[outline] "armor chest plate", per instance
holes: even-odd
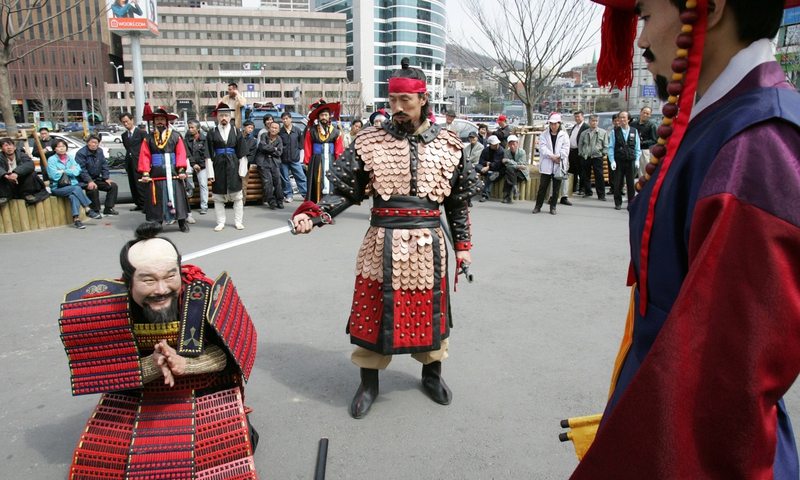
[[[370,173],[370,187],[367,193],[374,193],[386,200],[397,195],[405,196],[414,195],[441,203],[451,190],[451,180],[461,158],[460,146],[444,132],[428,144],[405,138],[397,138],[385,131],[376,129],[358,136],[356,140],[356,149],[364,164],[364,170]]]

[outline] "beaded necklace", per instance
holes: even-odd
[[[655,215],[655,209],[660,191],[670,166],[688,126],[700,73],[707,21],[707,3],[703,2],[699,9],[697,0],[687,0],[685,10],[679,15],[683,25],[680,34],[676,37],[677,53],[672,65],[673,76],[667,87],[669,95],[668,101],[662,109],[664,118],[656,133],[659,137],[656,145],[652,146],[650,163],[646,166],[645,173],[636,184],[636,188],[639,192],[651,178],[656,169],[660,164],[660,172],[653,186],[648,199],[647,213],[642,234],[640,254],[639,282],[638,286],[640,295],[639,310],[642,317],[646,313],[649,295],[648,286],[649,282],[648,273],[650,246]]]
[[[327,125],[329,126],[325,129],[322,125],[318,125],[318,129],[319,137],[322,142],[326,142],[328,138],[332,132],[332,125]]]
[[[156,146],[159,150],[163,150],[166,146],[169,140],[171,133],[171,129],[167,129],[162,142],[160,139],[160,133],[157,128],[154,133],[154,139]]]

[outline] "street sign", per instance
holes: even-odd
[[[657,96],[656,87],[655,85],[642,85],[641,96],[644,97],[655,97]]]

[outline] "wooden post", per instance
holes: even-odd
[[[37,214],[36,207],[35,205],[29,205],[25,204],[26,215],[28,219],[30,226],[32,230],[38,230],[44,226],[40,227]]]
[[[52,212],[49,205],[55,198],[51,196],[46,199],[45,201],[37,203],[37,211],[41,219],[44,219],[45,224],[47,228],[51,228],[55,226],[53,219]]]
[[[2,233],[11,233],[14,231],[12,222],[11,213],[11,207],[9,203],[5,203],[7,204],[0,206],[0,216],[2,219]]]

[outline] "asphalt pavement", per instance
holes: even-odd
[[[629,295],[625,282],[628,265],[627,212],[613,210],[613,202],[576,198],[573,206],[559,206],[558,215],[531,215],[532,202],[476,203],[471,216],[474,235],[473,268],[475,283],[460,282],[452,300],[454,318],[449,357],[442,373],[454,393],[451,406],[436,405],[423,394],[419,385],[420,365],[408,356],[398,356],[380,377],[381,395],[364,420],[350,419],[346,409],[359,383],[359,370],[348,360],[351,348],[344,329],[350,307],[356,252],[367,225],[368,206],[354,207],[338,217],[336,223],[299,238],[283,234],[202,257],[192,261],[212,277],[227,269],[258,328],[259,351],[244,400],[254,411],[250,418],[262,438],[254,457],[262,479],[312,479],[319,438],[329,437],[327,479],[566,479],[577,463],[571,445],[558,442],[561,418],[601,412],[607,393],[612,364],[622,333]],[[0,450],[4,455],[3,478],[46,479],[65,478],[76,442],[99,395],[73,397],[70,393],[69,372],[56,321],[64,293],[94,278],[119,277],[118,251],[144,217],[120,205],[121,216],[87,222],[86,231],[64,228],[0,236],[3,261],[0,301],[2,388],[0,392]],[[279,212],[252,206],[245,207],[245,231],[213,232],[213,213],[201,216],[188,234],[179,233],[176,224],[165,229],[184,254],[285,225],[295,201]],[[790,412],[800,412],[800,395],[795,387],[786,397]]]

